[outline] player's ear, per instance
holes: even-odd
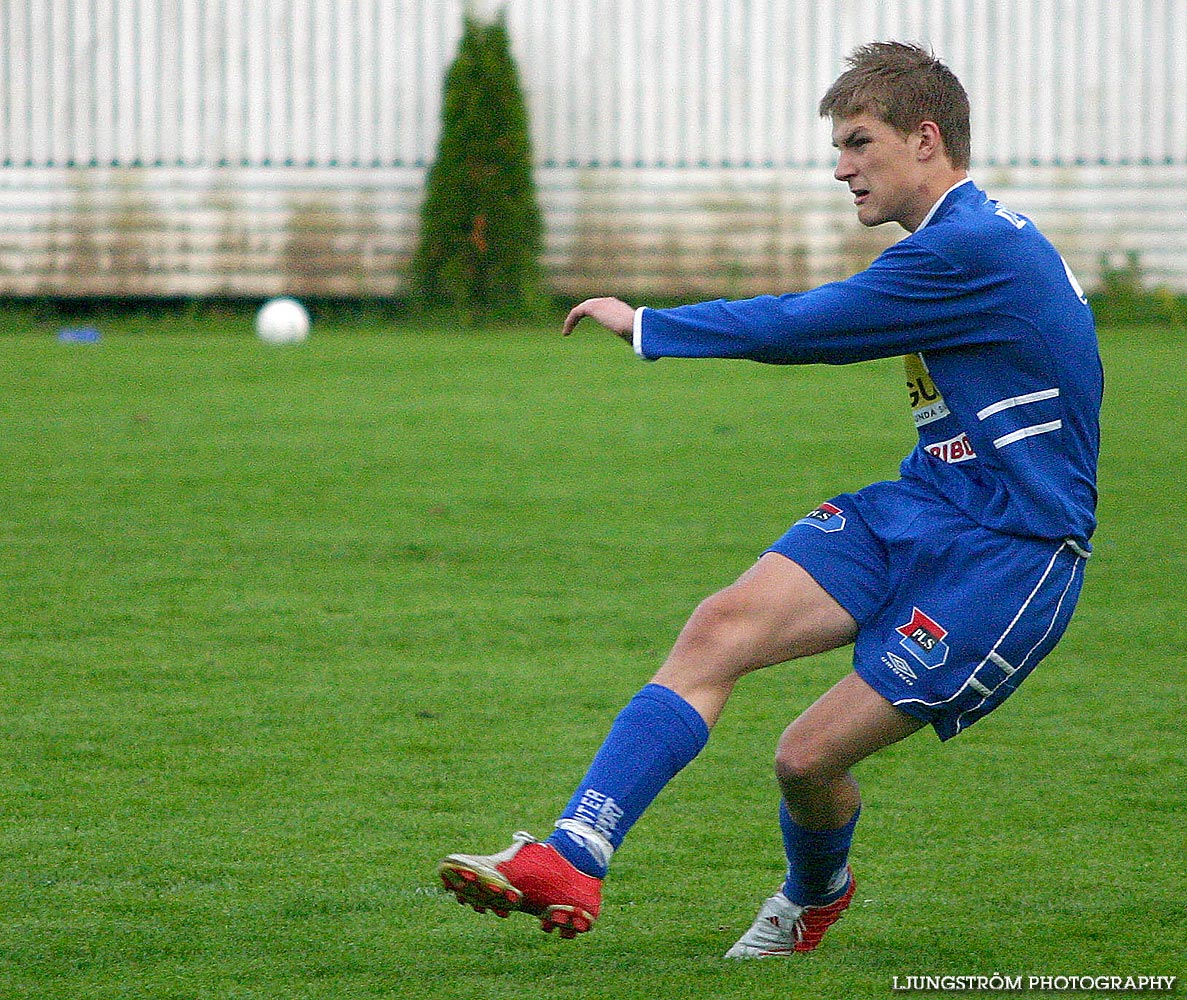
[[[918,136],[918,153],[920,160],[930,160],[944,153],[944,143],[939,127],[935,122],[924,120],[915,131]]]

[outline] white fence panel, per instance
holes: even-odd
[[[546,264],[559,290],[738,291],[801,286],[857,267],[896,233],[860,231],[832,171],[828,129],[814,108],[853,46],[880,36],[928,42],[961,75],[974,105],[974,175],[1005,201],[1035,216],[1091,285],[1104,253],[1138,252],[1148,280],[1187,291],[1187,208],[1179,196],[1187,166],[1187,0],[668,0],[485,0],[467,5],[485,15],[505,10],[529,105],[547,240]],[[399,294],[415,237],[421,185],[438,136],[442,78],[460,39],[463,0],[0,0],[0,294],[267,294],[287,288],[309,294]]]

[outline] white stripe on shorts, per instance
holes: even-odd
[[[963,717],[970,712],[978,710],[984,703],[1000,686],[1008,681],[1016,670],[1024,666],[1037,649],[1045,642],[1059,618],[1063,603],[1083,563],[1082,559],[1077,558],[1056,606],[1050,622],[1042,635],[1034,644],[1015,668],[1007,670],[1002,666],[1008,663],[996,651],[1013,628],[1053,567],[1056,559],[1067,546],[1065,542],[1052,558],[1040,582],[1028,597],[1026,602],[986,657],[971,674],[969,680],[973,681],[977,672],[988,660],[1003,668],[1003,678],[993,690],[986,693],[981,689],[982,701],[960,713],[956,720],[955,733],[959,733],[963,726]]]
[[[1022,617],[1054,569],[1057,559],[1065,550],[1076,551],[1064,541],[1054,553],[1038,582],[1024,601],[1012,620],[983,659],[972,672],[964,684],[950,696],[934,703],[914,698],[895,700],[894,705],[917,704],[929,707],[936,707],[955,700],[970,688],[982,695],[982,700],[957,716],[955,733],[959,733],[962,727],[961,718],[969,712],[977,710],[1004,683],[1025,664],[1046,639],[1058,620],[1063,602],[1084,561],[1080,557],[1074,564],[1051,620],[1043,634],[1018,664],[1011,664],[997,651]],[[994,689],[989,689],[976,678],[976,673],[988,662],[992,662],[1002,670],[1004,677]]]

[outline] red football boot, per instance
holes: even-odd
[[[500,853],[486,856],[451,854],[440,863],[438,870],[444,886],[456,895],[460,904],[472,906],[478,912],[493,911],[497,916],[506,917],[510,912],[519,911],[540,917],[543,931],[549,932],[556,928],[565,939],[590,930],[599,915],[601,900],[601,880],[581,872],[551,846],[522,831],[514,835],[515,844]]]

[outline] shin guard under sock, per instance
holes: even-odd
[[[638,692],[616,718],[609,733],[590,766],[588,772],[562,814],[548,842],[580,870],[599,879],[605,877],[611,854],[621,843],[625,835],[667,783],[695,757],[708,741],[709,729],[703,718],[687,701],[666,687],[650,683]]]

